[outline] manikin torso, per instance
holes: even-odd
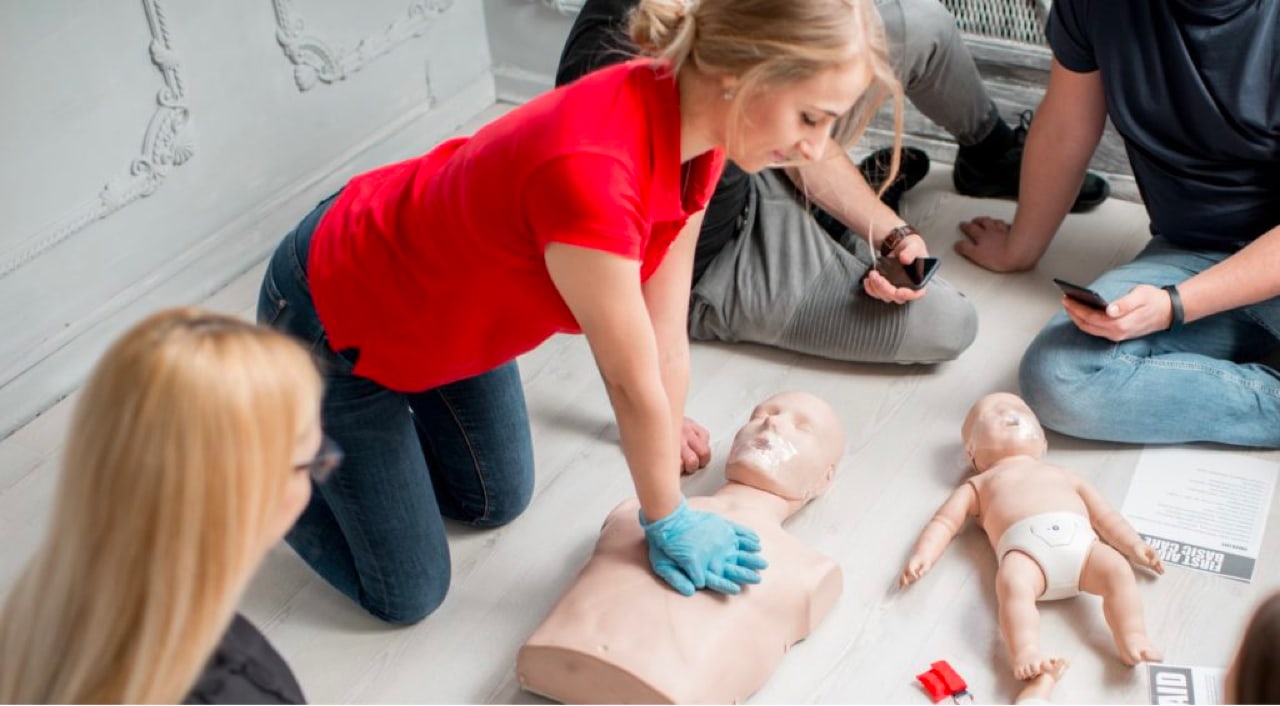
[[[804,638],[828,612],[843,589],[839,565],[785,533],[777,519],[724,497],[690,498],[691,508],[719,513],[756,531],[770,564],[760,584],[747,587],[740,596],[726,596],[703,590],[688,598],[668,588],[649,568],[643,533],[637,519],[638,502],[625,502],[609,514],[591,560],[565,595],[520,652],[517,669],[523,687],[565,703],[739,703],[761,687],[792,644]]]
[[[978,498],[978,521],[985,531],[994,549],[1009,526],[1025,519],[1049,512],[1072,512],[1088,519],[1088,511],[1078,490],[1078,475],[1030,456],[1014,456],[999,461],[985,471],[968,479]]]
[[[731,703],[743,701],[764,684],[792,644],[806,637],[830,610],[843,590],[840,565],[786,533],[782,521],[825,488],[843,447],[843,436],[831,408],[811,396],[789,393],[766,400],[735,441],[727,473],[752,485],[731,481],[712,496],[689,498],[690,508],[719,514],[756,531],[769,564],[758,585],[744,586],[741,595],[726,596],[704,590],[686,598],[669,588],[651,571],[635,499],[622,503],[608,515],[592,556],[578,577],[520,651],[516,671],[523,688],[565,703]],[[785,483],[815,468],[820,480],[787,487]],[[776,416],[760,417],[760,410],[775,402]],[[794,424],[796,413],[806,418],[807,432]]]

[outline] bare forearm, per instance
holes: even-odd
[[[1218,313],[1260,302],[1280,295],[1280,253],[1280,225],[1271,229],[1234,255],[1178,285],[1178,289],[1184,307],[1185,321],[1189,322]]]
[[[1020,170],[1019,202],[1007,244],[1007,270],[1030,269],[1038,262],[1077,197],[1088,163],[1097,147],[1106,123],[1105,89],[1099,71],[1079,73],[1067,69],[1054,59],[1051,64],[1048,86],[1028,133],[1022,156]]]
[[[1028,135],[1022,162],[1018,204],[1012,226],[1011,245],[1015,259],[1026,269],[1033,267],[1044,254],[1069,211],[1077,195],[1090,159],[1096,148],[1101,135],[1085,127],[1065,124],[1051,113],[1039,114]]]
[[[662,382],[668,399],[675,440],[680,441],[690,376],[690,354],[687,334],[682,333],[678,340],[671,342],[663,352],[661,360]]]
[[[605,383],[617,419],[624,455],[627,461],[640,504],[646,518],[652,520],[664,517],[676,509],[680,500],[678,452],[679,426],[672,422],[672,409],[662,382],[656,376],[650,379],[618,384]]]
[[[829,156],[802,166],[787,168],[786,173],[799,189],[822,208],[852,230],[864,234],[871,230],[873,239],[876,244],[894,228],[906,222],[879,199],[858,168],[839,146],[833,143],[827,146]]]
[[[689,380],[690,356],[688,332],[688,316],[694,252],[705,213],[700,211],[687,221],[659,269],[645,285],[643,290],[657,347],[659,375],[669,403],[669,412],[677,443],[681,438],[681,429]]]

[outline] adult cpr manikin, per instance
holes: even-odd
[[[827,614],[843,590],[840,565],[784,532],[782,522],[828,487],[844,449],[844,434],[834,411],[825,401],[805,393],[781,393],[759,404],[733,441],[725,471],[728,482],[712,496],[688,499],[694,509],[716,512],[757,532],[768,565],[759,584],[744,586],[741,595],[727,596],[704,590],[687,597],[670,589],[650,571],[635,500],[620,504],[607,518],[591,559],[559,602],[518,653],[517,672],[521,685],[528,690],[565,703],[733,703],[743,701],[763,685],[791,645],[806,637]]]

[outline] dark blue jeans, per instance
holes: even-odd
[[[419,621],[440,605],[448,590],[451,571],[443,517],[478,527],[495,527],[511,521],[527,507],[533,489],[533,453],[526,406],[515,361],[478,376],[418,393],[399,393],[352,373],[358,350],[332,351],[312,302],[305,270],[311,234],[333,197],[319,204],[282,242],[269,264],[260,292],[258,321],[292,335],[310,349],[326,379],[321,423],[346,453],[343,465],[326,483],[314,486],[310,503],[285,539],[328,582],[380,619],[401,625]]]

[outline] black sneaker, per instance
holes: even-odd
[[[902,196],[924,178],[929,171],[930,161],[926,153],[919,149],[911,147],[903,147],[898,174],[893,182],[881,197],[882,201],[894,211],[898,212]],[[888,175],[892,154],[892,147],[876,150],[859,163],[859,169],[873,190],[879,191]]]
[[[958,152],[953,172],[953,181],[956,191],[962,194],[979,198],[1017,198],[1019,189],[1020,169],[1026,137],[1033,114],[1031,110],[1021,112],[1019,126],[1013,130],[1013,142],[996,160],[976,160],[963,146]],[[1108,182],[1102,176],[1090,171],[1085,174],[1079,193],[1071,208],[1071,212],[1082,212],[1094,208],[1109,197],[1110,189]]]

